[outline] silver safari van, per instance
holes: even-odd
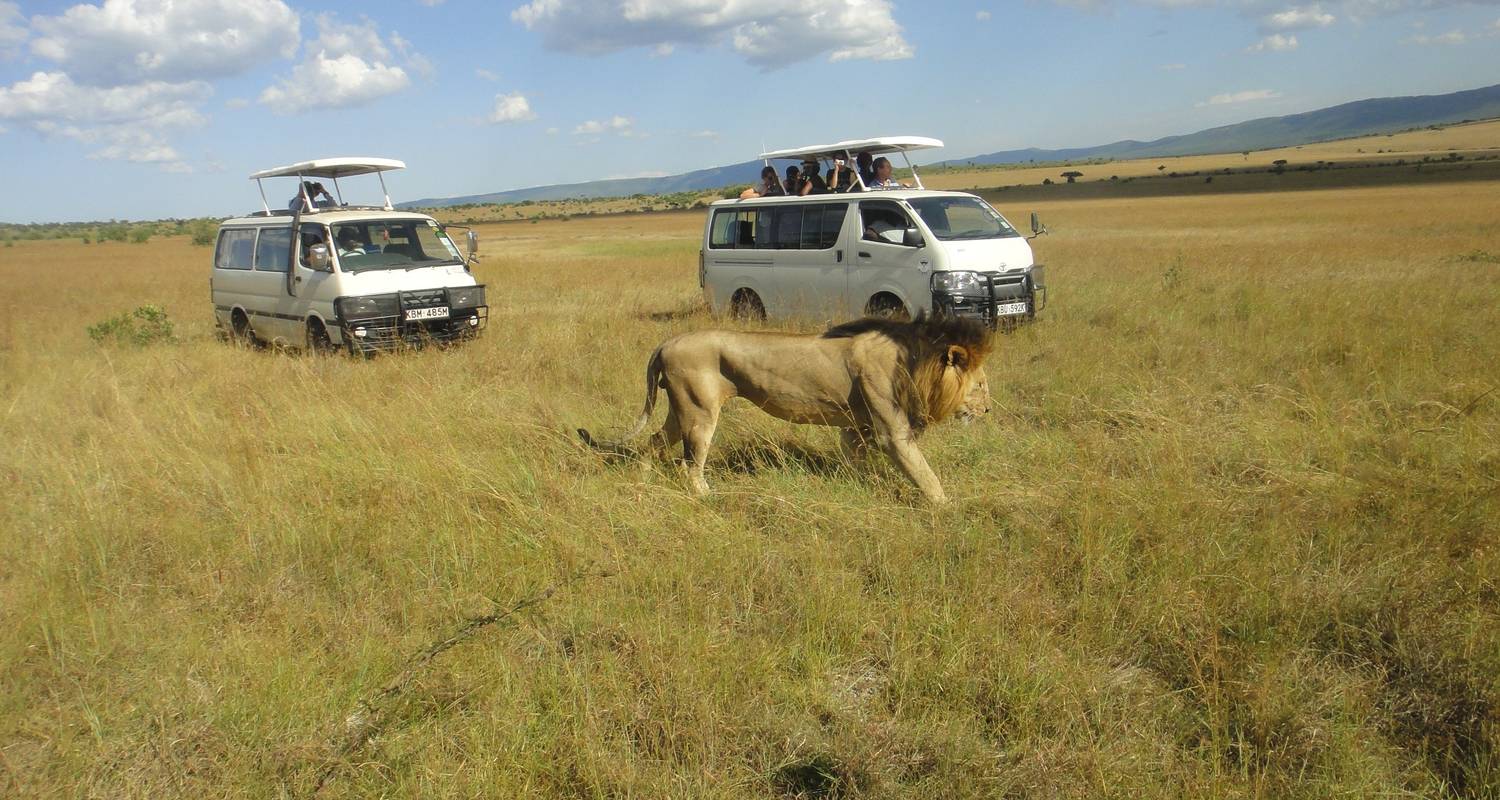
[[[393,210],[381,176],[383,205],[344,205],[338,179],[405,168],[399,160],[331,157],[258,172],[250,178],[297,177],[297,193],[287,210],[273,209],[261,188],[263,211],[221,222],[213,260],[211,291],[216,327],[229,338],[317,349],[345,348],[352,353],[370,353],[406,345],[456,341],[476,336],[486,325],[488,313],[484,287],[476,281],[469,268],[477,247],[477,237],[469,230],[466,253],[461,253],[444,227],[427,215]],[[304,189],[313,177],[333,181],[337,199],[311,198]]]
[[[700,253],[700,284],[711,310],[738,317],[842,320],[866,314],[908,316],[921,312],[975,317],[990,325],[1031,319],[1046,305],[1045,266],[1036,263],[1028,240],[983,199],[965,192],[926,190],[913,170],[914,187],[866,185],[856,169],[848,191],[800,196],[753,197],[715,202],[709,206]],[[829,161],[840,159],[852,166],[856,153],[899,153],[942,145],[939,140],[917,137],[886,137],[764,153],[761,158]],[[1046,231],[1032,214],[1033,237]]]

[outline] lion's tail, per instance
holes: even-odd
[[[611,442],[597,440],[584,428],[577,429],[577,433],[586,444],[598,450],[619,454],[628,454],[633,450],[625,445],[640,436],[652,419],[660,385],[663,366],[661,354],[662,349],[660,345],[653,353],[647,364],[646,373],[646,394],[643,409],[631,429],[619,439]]]

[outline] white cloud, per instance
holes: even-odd
[[[233,110],[242,109],[247,107],[251,104],[248,99],[240,97],[228,99],[224,104],[225,108]]]
[[[1334,23],[1336,19],[1333,15],[1325,12],[1317,5],[1301,7],[1290,7],[1263,17],[1260,26],[1262,33],[1284,32],[1326,27]]]
[[[331,14],[322,14],[316,19],[320,37],[306,44],[304,60],[295,66],[289,76],[262,91],[259,101],[281,115],[316,109],[345,108],[368,104],[410,86],[410,79],[405,69],[395,64],[393,49],[401,55],[408,66],[419,72],[426,68],[426,60],[410,51],[407,42],[393,33],[388,46],[381,37],[374,22],[366,19],[361,23],[344,23]]]
[[[275,57],[291,58],[295,53],[299,37],[299,17],[281,0],[104,0],[102,5],[77,4],[58,16],[36,16],[31,21],[36,34],[29,46],[33,54],[58,64],[79,82],[104,86],[122,85],[151,80],[177,81],[209,79],[238,74]]]
[[[528,99],[520,93],[510,93],[512,94],[496,95],[494,108],[488,118],[489,122],[497,124],[503,123],[528,121],[536,119],[536,115],[531,108]]]
[[[442,4],[446,0],[418,0],[422,5],[430,7],[435,7]]]
[[[1277,98],[1281,97],[1281,93],[1267,89],[1260,89],[1215,95],[1203,102],[1197,103],[1198,107],[1218,105],[1236,104]]]
[[[990,20],[992,15],[990,11],[986,10],[978,10],[975,15],[975,19],[982,22]]]
[[[475,73],[476,77],[489,82],[495,82],[499,80],[499,75],[496,73],[487,69],[481,68],[476,68]]]
[[[660,54],[660,48],[680,46],[713,47],[727,41],[736,53],[751,63],[769,69],[824,55],[831,61],[858,59],[885,60],[911,58],[913,51],[893,17],[889,0],[620,0],[534,0],[512,11],[511,20],[540,33],[549,49],[596,55],[636,47],[648,48]]]
[[[633,135],[633,121],[627,117],[616,115],[605,121],[588,120],[575,127],[573,134],[578,135],[586,135],[591,136],[609,132],[628,137]]]
[[[1423,46],[1456,46],[1466,44],[1472,38],[1464,31],[1455,29],[1435,36],[1419,35],[1411,37],[1407,42]]]
[[[1245,52],[1250,53],[1275,52],[1285,52],[1298,49],[1299,43],[1295,35],[1272,34],[1265,37],[1253,45],[1247,47]]]
[[[0,119],[24,125],[43,135],[68,138],[96,148],[87,157],[155,164],[171,171],[186,171],[188,167],[165,139],[166,132],[203,126],[207,120],[197,109],[213,92],[205,81],[171,82],[152,81],[125,86],[100,87],[77,84],[63,72],[36,72],[27,80],[0,88]]]
[[[722,135],[717,131],[706,129],[689,134],[693,138],[698,138],[716,140]]]
[[[546,135],[552,136],[556,135],[560,133],[560,129],[556,127],[550,127],[545,130]]]
[[[18,54],[19,49],[29,36],[25,19],[20,10],[18,5],[12,2],[0,1],[0,59],[13,57]]]

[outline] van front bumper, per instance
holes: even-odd
[[[396,293],[390,296],[381,296],[380,308],[373,312],[346,314],[342,303],[336,303],[338,326],[345,344],[350,352],[367,354],[409,347],[417,348],[432,344],[445,344],[475,338],[487,326],[488,306],[483,304],[466,307],[450,307],[450,292],[446,288]],[[447,310],[447,316],[432,317],[427,314],[438,313],[443,309]]]
[[[934,313],[976,319],[993,328],[1001,324],[1013,324],[1034,319],[1036,314],[1046,306],[1045,267],[1039,264],[1020,272],[1004,273],[970,273],[976,277],[960,291],[941,288],[935,273],[932,292],[932,308]]]

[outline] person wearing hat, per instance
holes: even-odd
[[[798,191],[798,196],[806,196],[812,194],[826,194],[829,190],[826,182],[820,173],[819,163],[816,158],[809,157],[804,159],[801,171],[801,184]]]

